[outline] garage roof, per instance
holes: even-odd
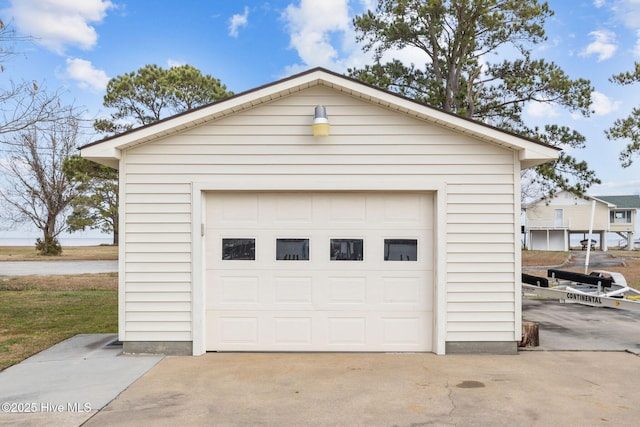
[[[523,169],[556,159],[561,149],[524,137],[420,103],[400,95],[364,83],[355,79],[320,68],[316,68],[233,96],[221,101],[194,109],[130,131],[100,140],[81,147],[81,155],[86,158],[118,169],[121,150],[162,138],[238,112],[318,85],[326,86],[370,102],[471,136],[484,141],[506,147],[519,152],[519,158]]]

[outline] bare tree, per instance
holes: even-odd
[[[58,119],[63,108],[69,111],[69,107],[62,107],[59,103],[59,92],[48,93],[44,85],[34,81],[25,81],[15,82],[10,80],[0,88],[0,135],[4,135],[22,131],[40,123],[50,123]],[[20,52],[16,48],[17,44],[32,41],[31,37],[18,35],[11,25],[6,25],[0,18],[0,73],[5,70],[5,63]]]
[[[11,134],[35,127],[42,126],[46,127],[57,120],[64,113],[71,113],[73,107],[60,105],[60,95],[58,91],[51,93],[47,92],[46,88],[38,86],[36,82],[24,82],[16,83],[10,80],[9,87],[0,89],[0,135],[6,135]],[[11,143],[11,139],[1,138],[0,143]]]
[[[38,239],[36,246],[41,254],[56,255],[62,251],[56,237],[68,227],[65,218],[67,208],[76,195],[74,187],[63,172],[63,161],[75,153],[79,131],[79,120],[72,110],[62,109],[63,115],[57,115],[57,120],[44,125],[30,127],[15,134],[8,142],[8,155],[0,165],[0,170],[4,175],[0,198],[3,202],[0,217],[10,224],[31,223],[42,232],[43,239]]]
[[[6,25],[2,19],[0,19],[0,45],[2,48],[0,51],[0,64],[5,62],[9,58],[15,55],[16,51],[14,47],[17,42],[22,42],[31,40],[31,38],[27,36],[22,36],[18,35],[11,25]],[[4,66],[0,65],[0,71],[4,71]]]

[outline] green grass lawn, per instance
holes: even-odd
[[[118,260],[118,246],[106,245],[98,246],[64,246],[61,256],[42,256],[37,253],[34,246],[0,246],[0,261],[58,261],[81,260]]]
[[[9,278],[0,280],[0,371],[76,334],[95,333],[117,333],[117,273],[64,276],[33,276]]]

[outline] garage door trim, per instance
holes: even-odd
[[[192,266],[192,327],[193,355],[200,355],[206,352],[205,324],[206,320],[206,284],[205,241],[204,237],[205,219],[206,193],[210,192],[267,191],[272,192],[311,191],[317,192],[330,191],[386,192],[390,191],[409,192],[426,192],[433,193],[434,212],[434,231],[433,239],[434,263],[433,286],[434,290],[433,303],[433,352],[437,354],[445,354],[445,342],[446,298],[444,286],[445,281],[446,245],[446,184],[429,182],[416,177],[398,177],[404,179],[394,182],[392,188],[389,184],[372,186],[372,181],[382,181],[360,176],[350,177],[347,187],[342,176],[328,177],[317,177],[309,176],[297,177],[293,185],[289,177],[284,177],[271,177],[259,180],[244,179],[230,180],[223,178],[210,182],[192,183],[192,251],[193,255]]]

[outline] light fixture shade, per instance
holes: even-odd
[[[330,126],[326,112],[326,108],[323,106],[316,106],[314,116],[312,127],[313,131],[313,135],[316,137],[329,135]]]

